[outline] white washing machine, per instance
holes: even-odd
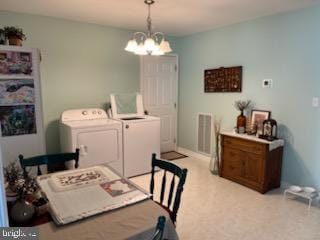
[[[140,94],[133,95],[134,99],[130,100],[130,96],[126,100],[134,107],[130,108],[126,107],[126,101],[118,102],[117,95],[111,94],[110,98],[111,102],[111,112],[112,118],[121,122],[123,127],[123,148],[124,170],[124,177],[130,177],[152,172],[151,171],[151,165],[152,153],[156,153],[160,157],[160,118],[152,116],[146,115],[144,113],[142,98]]]
[[[60,140],[62,152],[74,152],[76,148],[80,149],[79,167],[86,167],[101,164],[107,164],[123,176],[123,158],[122,135],[122,124],[118,121],[109,119],[105,111],[101,109],[94,109],[82,109],[68,110],[63,113],[60,120]]]

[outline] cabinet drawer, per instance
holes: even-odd
[[[257,154],[264,154],[266,149],[266,145],[261,143],[254,142],[249,140],[245,140],[237,138],[233,138],[228,136],[224,136],[223,139],[223,145],[228,147],[232,147],[232,148],[247,152],[249,152]]]
[[[244,160],[245,159],[244,152],[235,149],[229,148],[225,148],[223,154],[223,174],[229,176],[234,177],[238,177],[242,175],[243,175],[243,167],[245,163]]]
[[[262,181],[262,176],[263,174],[262,169],[262,165],[263,159],[260,155],[252,153],[245,152],[241,150],[225,147],[223,153],[222,160],[223,158],[223,175],[229,177],[237,179],[242,180],[242,182],[248,183],[252,185],[256,185]]]

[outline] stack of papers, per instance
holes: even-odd
[[[120,177],[107,167],[102,165],[88,168],[66,171],[47,175],[39,176],[37,180],[39,185],[49,201],[50,205],[50,211],[55,223],[59,225],[73,222],[99,213],[108,211],[135,203],[146,199],[151,196],[126,179]]]

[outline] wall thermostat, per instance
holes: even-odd
[[[262,82],[262,87],[264,88],[268,88],[272,87],[272,79],[263,79]]]

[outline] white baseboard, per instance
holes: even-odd
[[[197,159],[204,160],[210,162],[210,158],[211,159],[209,156],[196,152],[190,150],[185,148],[179,147],[178,146],[177,151],[190,157],[196,158]]]

